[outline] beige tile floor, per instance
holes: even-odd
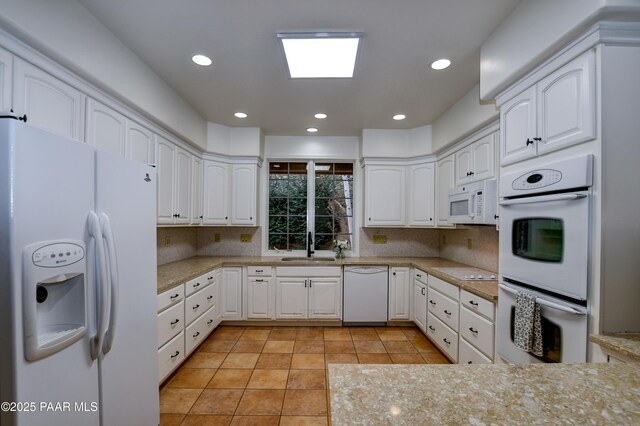
[[[329,396],[326,365],[330,363],[397,364],[448,363],[447,359],[435,348],[416,327],[369,328],[323,327],[254,327],[220,326],[160,388],[160,406],[161,426],[178,425],[327,425],[329,421]]]

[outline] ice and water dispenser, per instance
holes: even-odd
[[[84,336],[87,330],[86,311],[86,279],[87,273],[85,245],[83,241],[71,240],[61,240],[37,243],[27,246],[23,252],[23,307],[25,358],[29,361],[35,361],[55,353],[69,346]]]

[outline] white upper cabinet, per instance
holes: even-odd
[[[13,55],[0,47],[0,112],[6,113],[12,109],[11,100],[11,96],[13,61]]]
[[[454,225],[449,224],[449,213],[448,202],[449,190],[455,186],[455,154],[450,155],[437,161],[436,166],[436,223],[438,227],[450,227]]]
[[[403,226],[406,224],[405,215],[405,206],[406,166],[378,165],[365,166],[365,226]]]
[[[257,189],[258,169],[257,164],[245,163],[231,164],[210,160],[204,160],[204,213],[203,224],[249,226],[257,226]]]
[[[456,185],[463,185],[472,182],[492,178],[496,176],[495,165],[495,151],[494,134],[490,134],[476,141],[455,153],[456,175]]]
[[[158,224],[190,224],[191,200],[191,154],[162,137],[158,135],[156,148],[157,156],[158,192],[157,202],[158,208]]]
[[[417,165],[410,166],[408,172],[408,197],[407,201],[408,215],[407,225],[411,226],[435,226],[435,180],[434,169],[435,163],[426,163]]]
[[[229,179],[228,164],[209,160],[204,160],[204,213],[203,224],[216,225],[226,225],[228,221],[228,215],[227,211],[228,203],[228,183]]]
[[[232,179],[231,214],[231,225],[237,225],[256,226],[257,173],[257,165],[253,164],[235,164],[231,166]]]
[[[14,58],[13,92],[14,96],[13,107],[15,114],[21,116],[26,113],[28,124],[45,129],[51,132],[77,140],[82,140],[83,134],[84,112],[84,95],[79,91],[40,69],[18,58]]]
[[[125,154],[126,158],[146,164],[155,164],[154,153],[154,134],[148,129],[131,120],[127,120],[126,125],[126,131]]]
[[[123,115],[108,107],[88,97],[87,102],[87,108],[86,143],[100,150],[108,152],[124,157],[125,155],[126,119]]]
[[[191,175],[192,176],[191,183],[191,224],[197,225],[202,224],[203,218],[203,160],[195,156],[192,156]]]
[[[596,135],[595,122],[595,53],[591,50],[553,73],[501,106],[501,165],[506,165],[542,154],[594,139]]]

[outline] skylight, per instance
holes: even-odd
[[[323,32],[321,33],[279,33],[278,38],[281,42],[291,78],[353,78],[355,63],[361,33],[333,33]]]

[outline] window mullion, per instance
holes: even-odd
[[[307,184],[308,182],[307,191],[307,237],[310,231],[313,237],[314,245],[315,243],[315,160],[310,160],[307,164]],[[309,244],[308,240],[306,244]]]

